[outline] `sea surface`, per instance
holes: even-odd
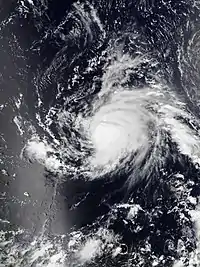
[[[0,267],[171,267],[200,267],[200,207],[199,203],[200,189],[200,0],[97,0],[85,1],[61,0],[1,0],[0,5]]]

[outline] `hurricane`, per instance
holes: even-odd
[[[3,2],[0,11],[0,187],[0,266],[31,267],[35,266],[58,267],[126,267],[130,266],[147,267],[200,267],[200,209],[199,205],[200,183],[200,117],[199,113],[200,41],[199,29],[200,4],[198,0],[151,1],[147,0],[67,1],[57,2],[53,0],[22,0]]]

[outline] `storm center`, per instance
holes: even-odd
[[[115,148],[119,147],[122,136],[124,134],[122,128],[116,125],[110,124],[112,123],[101,122],[96,128],[94,131],[93,136],[93,141],[95,146],[97,150],[101,151],[102,150],[113,149],[113,147],[111,146],[115,146]]]

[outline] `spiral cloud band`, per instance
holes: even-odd
[[[116,92],[107,103],[98,109],[91,120],[90,130],[91,132],[91,137],[95,150],[95,154],[93,160],[93,165],[104,165],[109,164],[111,166],[125,156],[132,152],[137,152],[142,149],[147,150],[149,146],[148,133],[148,122],[152,120],[144,106],[141,95],[143,95],[144,91],[139,92],[134,90],[132,91]]]

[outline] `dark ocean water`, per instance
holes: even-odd
[[[199,213],[200,175],[199,80],[200,68],[199,1],[140,0],[102,1],[73,1],[24,0],[20,1],[1,1],[0,6],[0,190],[0,266],[65,266],[69,267],[88,266],[120,266],[199,267],[200,242]]]

